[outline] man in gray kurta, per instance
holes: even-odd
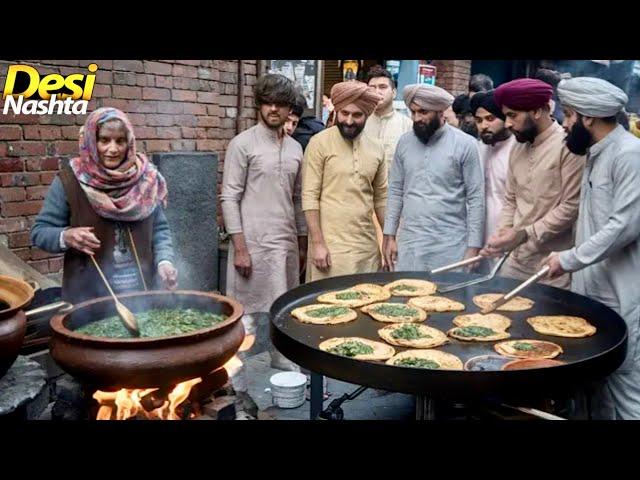
[[[236,299],[244,306],[245,314],[243,321],[248,335],[256,332],[256,313],[268,312],[274,300],[288,290],[299,285],[300,252],[298,236],[306,235],[306,225],[301,207],[301,165],[303,153],[300,144],[284,133],[283,126],[296,97],[293,83],[282,75],[269,74],[260,78],[256,85],[256,103],[259,109],[259,123],[232,139],[226,151],[221,196],[221,203],[226,229],[231,236],[227,270],[227,294]]]
[[[406,86],[403,92],[405,103],[412,113],[413,131],[405,133],[399,140],[391,168],[389,181],[387,211],[385,219],[383,248],[387,265],[395,266],[395,271],[427,270],[477,255],[484,238],[484,180],[475,139],[463,132],[445,123],[442,113],[453,103],[453,96],[441,88],[428,85],[417,84]]]
[[[640,333],[640,140],[624,130],[616,121],[616,114],[623,109],[628,99],[623,91],[606,81],[594,78],[580,77],[559,83],[558,92],[565,116],[563,125],[568,132],[566,141],[568,149],[579,155],[587,154],[582,186],[575,247],[558,253],[552,253],[546,261],[551,267],[550,276],[557,276],[565,272],[572,272],[572,290],[597,300],[609,306],[623,317],[629,329],[627,357],[621,367],[608,377],[599,388],[592,402],[594,417],[605,419],[640,419],[640,352],[638,348]]]

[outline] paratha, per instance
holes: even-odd
[[[501,355],[514,358],[527,358],[536,359],[553,358],[564,352],[561,346],[551,342],[528,339],[511,340],[494,345],[494,349]]]
[[[292,316],[305,323],[320,324],[337,324],[352,321],[357,318],[357,312],[345,306],[321,304],[313,304],[294,309],[291,313]]]
[[[400,322],[421,322],[427,319],[427,313],[416,307],[410,306],[400,303],[391,303],[383,302],[381,303],[376,303],[365,306],[360,309],[363,312],[369,315],[378,321],[395,323]]]
[[[435,283],[428,281],[416,279],[401,279],[385,285],[384,287],[391,295],[396,296],[415,297],[419,296],[430,295],[436,292],[437,286]]]
[[[396,323],[383,328],[378,331],[379,336],[388,343],[393,345],[414,348],[433,348],[444,344],[449,341],[445,333],[434,328],[419,324],[409,323]]]
[[[395,349],[389,345],[381,342],[374,341],[359,337],[335,337],[324,341],[319,344],[319,348],[330,353],[360,360],[385,360],[391,358],[395,353]]]
[[[392,295],[383,288],[372,284],[361,284],[347,289],[335,291],[320,295],[317,299],[318,302],[345,306],[354,308],[389,299]]]
[[[522,311],[531,309],[535,303],[533,300],[523,297],[517,296],[497,308],[497,310],[504,311]],[[474,304],[481,308],[489,307],[490,305],[503,296],[503,294],[495,293],[491,293],[489,294],[484,294],[476,296],[473,299]]]
[[[506,331],[511,325],[511,320],[504,315],[493,313],[485,314],[475,313],[473,314],[468,314],[456,316],[453,321],[453,324],[460,327],[470,326],[472,325],[486,327],[490,328],[496,331]]]
[[[527,321],[533,328],[537,332],[546,335],[575,338],[580,338],[590,336],[595,334],[597,329],[583,318],[572,316],[559,315],[555,316],[536,316],[528,318]]]
[[[441,351],[428,349],[430,350],[409,350],[401,352],[389,359],[386,363],[390,365],[418,368],[448,370],[463,370],[463,363],[457,356]]]
[[[465,310],[465,305],[461,303],[446,297],[427,295],[428,296],[413,297],[408,300],[408,305],[414,306],[422,309],[428,312],[438,312],[461,311]]]
[[[451,337],[459,340],[473,342],[471,341],[482,342],[495,341],[510,338],[510,334],[503,330],[496,330],[487,327],[474,325],[468,325],[470,326],[458,327],[454,327],[446,333]]]

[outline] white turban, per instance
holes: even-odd
[[[557,91],[560,102],[568,107],[585,116],[599,118],[610,117],[614,116],[623,109],[628,101],[628,97],[623,90],[604,80],[590,77],[578,77],[561,81],[558,86]]]
[[[452,105],[454,98],[450,93],[440,87],[423,84],[414,84],[406,86],[403,90],[403,95],[405,103],[409,108],[412,102],[424,110],[443,111]]]

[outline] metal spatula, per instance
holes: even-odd
[[[486,314],[492,312],[501,306],[506,303],[514,297],[521,291],[528,286],[534,283],[547,274],[550,268],[548,265],[547,265],[530,278],[523,282],[517,287],[508,293],[504,295],[494,302],[486,307],[483,308],[479,311],[483,314]]]
[[[510,252],[507,252],[498,260],[492,269],[490,273],[484,276],[471,280],[443,287],[438,286],[438,292],[444,293],[460,289],[472,285],[485,282],[491,280],[496,274],[506,260]],[[444,270],[441,269],[451,267],[450,265],[445,267],[441,267],[437,269],[432,270],[431,273],[437,273]],[[472,263],[470,260],[468,263]]]

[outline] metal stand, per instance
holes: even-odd
[[[416,395],[416,420],[435,420],[435,403],[433,399],[424,395]]]
[[[323,375],[311,372],[311,377],[310,420],[316,420],[319,416],[322,410],[323,406]]]

